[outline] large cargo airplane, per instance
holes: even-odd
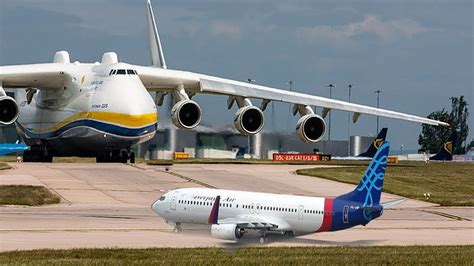
[[[178,128],[193,129],[200,123],[202,114],[200,105],[190,98],[197,93],[214,94],[228,96],[227,105],[230,110],[234,103],[239,107],[234,118],[234,126],[242,135],[252,135],[258,133],[264,126],[264,110],[270,101],[279,101],[293,104],[293,113],[301,116],[296,125],[296,133],[304,142],[312,143],[320,141],[326,132],[325,116],[333,109],[352,112],[354,124],[362,114],[386,117],[434,125],[449,125],[443,122],[398,112],[300,93],[185,71],[168,69],[150,1],[146,0],[146,9],[152,66],[141,66],[120,62],[116,53],[108,52],[103,54],[101,62],[89,63],[71,62],[67,51],[56,52],[52,63],[0,66],[0,125],[16,124],[17,130],[26,144],[32,147],[24,155],[24,161],[52,161],[52,156],[95,156],[99,162],[121,162],[134,159],[134,154],[129,150],[132,145],[142,143],[152,138],[157,130],[158,119],[156,105],[160,106],[166,94],[172,95],[174,103],[171,113],[172,121]],[[23,94],[18,93],[15,99],[7,96],[3,88],[14,89],[27,89]],[[315,113],[313,107],[323,108],[322,116]],[[261,100],[260,108],[253,104],[256,100]]]
[[[366,225],[372,220],[382,215],[384,209],[394,206],[404,201],[404,198],[380,204],[380,200],[389,149],[389,142],[383,142],[371,162],[357,187],[351,192],[332,198],[299,196],[202,188],[186,188],[169,191],[152,204],[152,209],[170,224],[175,225],[175,230],[179,231],[183,224],[211,224],[211,235],[216,238],[236,241],[252,229],[260,232],[260,243],[267,241],[266,235],[273,233],[289,236],[309,234],[319,232],[343,230],[358,225]]]

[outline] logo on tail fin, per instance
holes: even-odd
[[[453,149],[453,145],[452,141],[447,141],[449,142],[444,143],[444,147],[445,151],[449,153],[450,154],[452,154]]]
[[[380,147],[383,141],[383,139],[381,139],[377,138],[373,143],[374,147],[377,149]]]

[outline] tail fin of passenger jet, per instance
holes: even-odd
[[[217,224],[218,222],[219,210],[220,200],[220,196],[217,196],[214,202],[212,207],[211,212],[208,219],[208,224]]]
[[[156,21],[153,12],[152,6],[150,0],[146,0],[145,5],[146,3],[146,14],[148,30],[150,50],[152,62],[153,66],[161,68],[167,68],[164,56],[164,54],[161,42],[156,24]]]
[[[368,167],[365,172],[365,173],[357,187],[353,191],[343,195],[337,197],[337,199],[356,202],[361,203],[363,208],[368,207],[379,205],[382,190],[385,172],[387,164],[387,159],[389,152],[389,142],[383,141],[380,146]]]
[[[367,157],[371,158],[374,157],[374,156],[382,143],[383,142],[385,141],[387,133],[388,128],[382,128],[373,142],[365,152],[358,155],[358,157]]]
[[[455,142],[457,137],[456,135],[456,131],[453,131],[449,138],[445,141],[440,149],[437,154],[431,157],[430,160],[447,161],[451,161],[453,157],[452,155],[453,153],[453,147],[455,146]]]

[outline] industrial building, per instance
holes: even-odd
[[[323,141],[313,144],[304,143],[293,134],[286,134],[265,130],[253,136],[242,136],[231,125],[220,128],[212,128],[202,124],[192,131],[177,129],[173,126],[162,121],[154,138],[138,147],[138,155],[146,159],[172,159],[174,151],[187,152],[191,158],[234,158],[242,156],[249,158],[271,159],[273,153],[324,153],[342,157],[351,156],[355,156],[366,150],[369,145],[373,142],[373,137],[351,136],[350,141],[350,146],[347,140],[341,140]]]

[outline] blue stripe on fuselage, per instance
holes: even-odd
[[[24,134],[29,138],[34,138],[45,139],[57,137],[66,131],[76,127],[87,127],[91,128],[107,133],[125,137],[136,137],[151,133],[157,130],[157,123],[152,124],[144,127],[138,128],[129,128],[115,125],[93,120],[87,119],[82,119],[70,123],[64,126],[57,130],[51,132],[43,133],[35,133],[23,127],[21,124],[17,123],[17,125]]]

